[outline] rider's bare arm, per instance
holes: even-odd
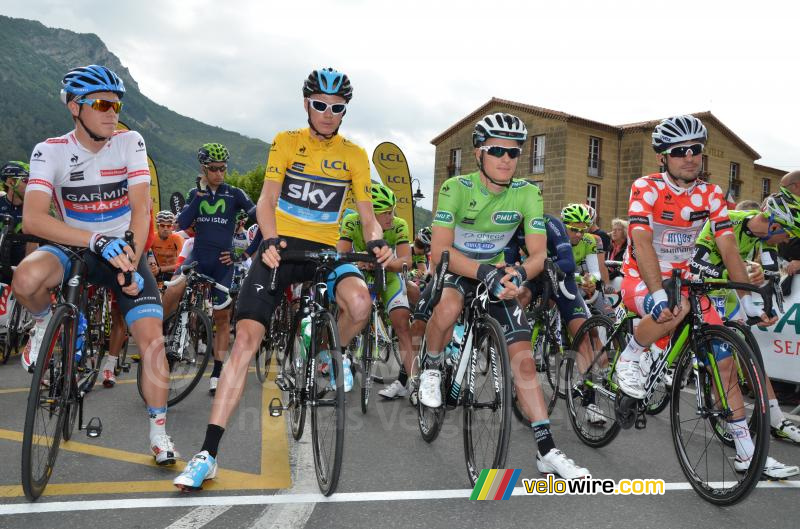
[[[59,219],[50,216],[51,193],[35,190],[27,192],[23,207],[22,229],[24,233],[32,235],[61,244],[79,247],[88,247],[92,233],[75,227],[71,227]]]

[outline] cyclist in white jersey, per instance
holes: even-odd
[[[75,129],[67,134],[46,140],[35,147],[31,159],[31,172],[23,209],[23,231],[65,246],[85,248],[82,255],[87,265],[89,282],[109,288],[117,297],[121,311],[140,350],[144,369],[142,388],[150,419],[150,446],[157,465],[174,464],[178,455],[165,429],[168,386],[168,372],[162,332],[162,309],[155,280],[142,256],[150,225],[149,190],[150,176],[145,144],[140,134],[133,131],[116,131],[124,88],[123,81],[112,71],[102,66],[92,65],[73,69],[63,79],[61,98],[74,119]],[[23,355],[23,366],[30,369],[35,363],[51,313],[49,292],[62,282],[70,259],[61,247],[47,244],[30,255],[18,266],[11,286],[19,301],[34,315],[36,322],[29,354]],[[59,219],[49,216],[50,201],[55,203]],[[123,238],[129,229],[133,234],[133,249]],[[131,282],[126,283],[123,272],[130,273]]]

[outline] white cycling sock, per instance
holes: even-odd
[[[155,437],[166,434],[165,428],[166,420],[167,407],[159,408],[147,407],[150,421],[150,436],[151,442]]]
[[[116,367],[117,357],[112,356],[108,354],[105,358],[104,363],[103,370],[114,370]]]
[[[632,336],[626,347],[621,354],[620,361],[624,362],[639,361],[641,355],[644,351],[646,347],[638,343]]]
[[[777,399],[769,399],[769,407],[770,425],[774,428],[779,428],[784,420],[784,415],[780,407]]]
[[[726,426],[734,441],[738,459],[741,461],[748,461],[753,457],[754,451],[754,446],[747,423],[745,419],[740,419],[740,420],[728,422]]]

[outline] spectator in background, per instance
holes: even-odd
[[[611,241],[607,253],[607,259],[613,261],[623,261],[628,244],[628,222],[619,218],[612,219],[612,227],[610,239]],[[608,266],[610,280],[622,276],[621,270],[621,266]]]
[[[736,205],[736,210],[742,211],[753,210],[759,210],[761,206],[757,201],[753,200],[743,200]]]

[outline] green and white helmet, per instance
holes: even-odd
[[[776,193],[767,198],[764,205],[764,213],[771,223],[776,222],[792,237],[800,237],[800,204],[789,198],[783,193]]]
[[[205,143],[198,151],[198,161],[203,165],[213,162],[227,162],[229,158],[229,151],[224,145],[217,143]]]
[[[371,186],[371,193],[373,209],[376,213],[380,213],[392,210],[396,205],[396,197],[392,190],[383,184],[373,182]]]
[[[581,224],[592,225],[592,216],[586,205],[580,204],[569,204],[562,209],[561,214],[562,221],[566,224]]]

